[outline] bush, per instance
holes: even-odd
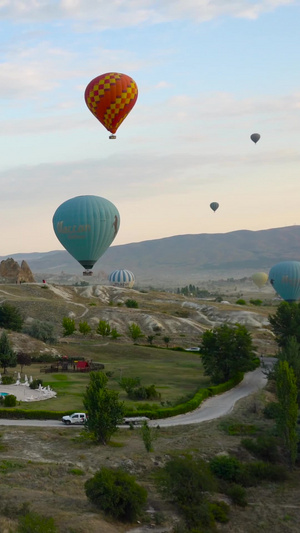
[[[250,299],[250,304],[257,306],[261,306],[263,302],[261,301],[263,300],[257,299]]]
[[[276,439],[272,436],[262,436],[258,436],[256,440],[252,439],[242,439],[241,443],[243,447],[260,459],[273,463],[277,462],[279,458],[277,443]]]
[[[34,379],[30,384],[30,388],[34,390],[39,388],[39,385],[41,385],[42,387],[43,381],[42,379]]]
[[[85,483],[85,491],[88,498],[101,510],[115,518],[125,521],[132,521],[136,519],[146,502],[147,497],[147,493],[146,489],[137,484],[133,476],[119,469],[113,470],[104,467]]]
[[[0,306],[0,327],[5,329],[9,329],[15,331],[21,331],[23,324],[23,318],[21,313],[18,308],[14,306],[7,303],[5,303]]]
[[[246,496],[246,492],[245,488],[240,485],[236,484],[231,484],[227,490],[226,493],[231,499],[233,504],[243,507],[245,507],[247,504]]]
[[[139,306],[138,307],[138,302],[136,300],[132,299],[127,299],[125,302],[126,307],[129,308],[138,308]]]
[[[280,414],[280,404],[277,402],[269,402],[265,407],[263,413],[266,419],[277,419]]]
[[[258,461],[245,464],[243,467],[240,478],[240,483],[245,486],[253,486],[257,485],[261,482],[264,481],[281,482],[286,480],[288,476],[286,469],[280,465],[275,465],[263,462],[264,461]]]
[[[238,305],[246,305],[246,301],[243,299],[238,299],[235,303]]]
[[[225,502],[221,501],[217,502],[215,502],[209,503],[209,508],[216,521],[222,523],[227,523],[229,520],[229,515],[230,507]]]
[[[30,512],[25,515],[19,518],[19,525],[16,533],[58,533],[58,530],[55,525],[53,518],[47,518],[38,514],[33,512]]]
[[[57,340],[54,334],[54,325],[48,322],[38,320],[34,320],[32,323],[23,327],[23,331],[24,333],[45,343],[54,344]]]
[[[16,396],[10,394],[4,397],[4,407],[15,407],[16,405]]]
[[[217,477],[226,481],[233,482],[237,481],[241,471],[241,463],[237,458],[229,456],[215,456],[210,462],[210,468],[213,474]]]
[[[13,376],[3,375],[2,378],[2,384],[5,385],[10,385],[15,383],[15,378]]]

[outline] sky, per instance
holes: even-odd
[[[258,230],[300,224],[300,31],[300,0],[108,0],[0,0],[0,255],[27,252],[45,252],[62,248],[53,231],[52,218],[58,206],[69,198],[89,194],[107,198],[119,209],[121,221],[120,229],[113,246],[183,234],[222,233],[243,229]],[[106,72],[128,73],[137,83],[139,95],[135,106],[118,130],[116,140],[109,140],[109,133],[90,112],[84,101],[84,89],[92,79]],[[255,145],[249,138],[254,131],[260,133],[262,139]],[[209,206],[214,200],[221,205],[215,214]]]

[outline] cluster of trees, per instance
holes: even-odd
[[[182,294],[185,296],[192,296],[196,297],[203,298],[211,296],[210,292],[208,290],[202,289],[194,285],[190,284],[186,286],[181,288],[177,288],[177,294]]]
[[[141,381],[139,377],[131,378],[133,377],[123,377],[117,382],[120,386],[127,394],[130,399],[135,400],[156,400],[161,398],[161,394],[158,392],[153,384],[147,387],[141,385]]]

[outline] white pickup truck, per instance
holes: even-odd
[[[86,422],[87,418],[86,414],[84,413],[73,413],[73,414],[65,416],[62,417],[62,422],[67,425],[76,424],[83,424]]]

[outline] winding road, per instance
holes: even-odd
[[[276,360],[276,358],[264,358],[262,361],[263,365],[252,372],[247,373],[241,383],[234,388],[222,394],[210,398],[204,401],[199,408],[186,414],[164,419],[150,421],[149,425],[154,427],[159,425],[161,427],[181,426],[183,425],[196,424],[221,417],[231,412],[236,402],[241,399],[261,389],[266,385],[267,379],[265,373],[265,369],[271,368]],[[0,426],[16,426],[41,427],[70,428],[79,426],[66,426],[59,421],[55,420],[35,420],[13,419],[0,419]]]

